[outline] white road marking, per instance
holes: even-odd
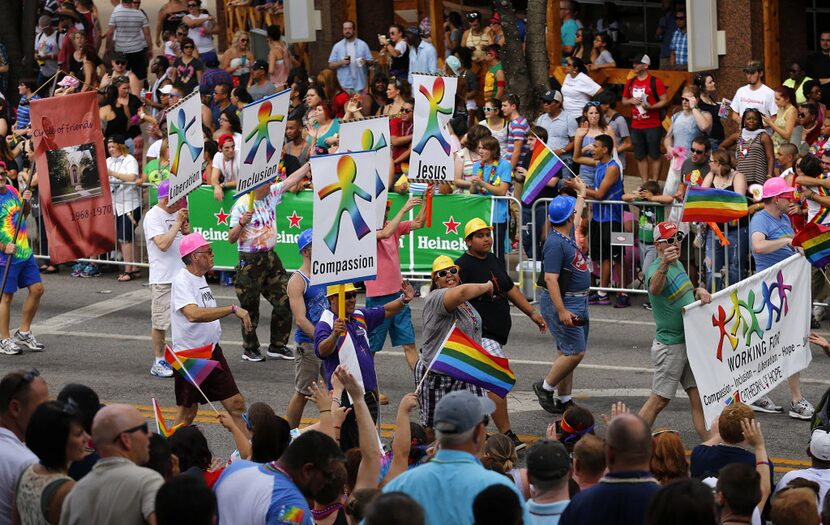
[[[117,311],[125,309],[150,300],[150,294],[148,290],[143,288],[121,294],[114,297],[45,319],[33,324],[32,330],[39,333],[62,333],[64,328],[89,321]]]

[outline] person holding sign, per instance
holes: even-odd
[[[328,286],[326,295],[329,303],[329,308],[323,312],[314,332],[314,352],[323,362],[325,377],[328,388],[332,388],[331,377],[337,367],[341,364],[345,365],[363,387],[365,399],[373,419],[376,423],[378,416],[378,384],[368,334],[379,326],[383,321],[396,315],[414,298],[415,292],[409,281],[402,281],[399,298],[384,305],[372,308],[356,309],[357,289],[351,282],[344,286],[336,285]],[[358,446],[358,432],[354,413],[350,412],[343,423],[341,430],[341,449],[346,450]],[[345,311],[341,317],[339,310],[339,293],[344,293]],[[350,404],[348,396],[344,395],[340,401],[341,405]]]
[[[219,344],[222,332],[219,320],[232,314],[240,319],[244,330],[253,330],[248,311],[235,305],[218,307],[204,276],[213,268],[213,249],[200,233],[192,233],[183,237],[178,248],[185,268],[180,269],[173,279],[171,289],[171,312],[172,353],[176,353],[209,345],[213,347],[211,359],[220,363],[197,387],[181,374],[174,375],[177,410],[175,424],[183,422],[187,425],[191,424],[198,410],[198,404],[213,401],[220,401],[239,428],[247,428],[241,416],[246,410],[244,398],[240,393]]]
[[[286,346],[291,330],[292,320],[287,291],[288,276],[283,264],[274,249],[276,244],[276,208],[284,191],[289,190],[302,181],[310,169],[310,164],[306,164],[281,182],[261,185],[250,192],[253,197],[246,196],[236,201],[231,211],[230,226],[227,242],[238,243],[239,255],[235,290],[241,306],[250,312],[252,329],[243,329],[243,360],[258,362],[265,361],[259,350],[259,343],[256,333],[259,317],[259,298],[261,294],[272,306],[270,344],[266,354],[270,357],[291,360],[295,359],[292,353]]]
[[[711,303],[711,296],[705,288],[694,288],[680,260],[680,242],[676,224],[669,222],[660,222],[653,233],[658,257],[646,270],[645,280],[656,326],[656,334],[650,351],[655,368],[651,394],[638,413],[650,426],[675,395],[679,383],[688,395],[691,406],[692,420],[696,431],[704,441],[708,438],[702,405],[697,386],[688,360],[683,323],[683,308],[697,300],[705,304]]]

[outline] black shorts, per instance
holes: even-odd
[[[662,133],[662,126],[652,128],[640,129],[630,128],[630,134],[635,158],[638,160],[644,159],[647,153],[650,158],[656,160],[660,158],[661,153],[660,148]]]
[[[622,257],[623,250],[623,246],[611,246],[612,232],[618,232],[622,231],[622,223],[613,221],[607,222],[600,222],[592,220],[590,224],[589,242],[590,246],[590,256],[594,261],[613,260],[618,260]]]
[[[127,69],[135,74],[139,80],[145,80],[147,77],[147,72],[149,65],[147,51],[146,47],[142,50],[134,53],[125,53],[127,62]]]
[[[219,366],[213,369],[200,385],[200,387],[210,401],[223,401],[230,398],[239,393],[239,391],[220,346],[216,344],[213,350],[211,359],[219,362]],[[197,404],[206,404],[206,400],[192,384],[181,374],[177,372],[174,375],[174,387],[177,406],[190,407]]]
[[[134,232],[141,218],[141,208],[139,207],[132,210],[132,211],[116,217],[117,239],[119,242],[126,243],[131,243],[134,239]]]

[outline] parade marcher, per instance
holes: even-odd
[[[688,395],[691,406],[692,422],[698,434],[705,440],[708,436],[697,386],[688,361],[682,315],[684,307],[698,300],[705,304],[711,302],[711,296],[705,288],[694,288],[683,264],[679,262],[680,250],[677,226],[670,222],[660,222],[654,230],[654,241],[659,257],[645,270],[644,283],[646,284],[656,326],[656,334],[650,351],[655,368],[651,394],[638,414],[651,426],[657,417],[675,395],[679,383]]]
[[[512,326],[510,307],[511,302],[535,323],[541,332],[546,331],[546,323],[542,317],[514,284],[504,267],[491,251],[493,241],[492,228],[479,218],[473,218],[465,226],[465,242],[468,250],[455,261],[460,270],[461,281],[468,283],[493,283],[494,289],[492,294],[486,294],[469,300],[482,319],[482,347],[491,354],[500,357],[506,357],[503,347],[507,342]],[[526,446],[511,429],[508,413],[506,399],[491,392],[487,395],[495,403],[496,409],[493,414],[493,421],[498,429],[512,440],[518,451]]]
[[[319,378],[322,372],[322,364],[314,351],[314,335],[315,327],[322,314],[328,307],[326,296],[326,287],[322,285],[311,285],[310,280],[312,241],[312,229],[307,229],[298,236],[297,247],[302,257],[302,266],[292,274],[288,281],[287,290],[291,311],[296,325],[294,359],[295,366],[294,383],[295,391],[288,405],[286,418],[292,429],[298,427],[307,398],[313,395],[309,386]]]
[[[179,255],[179,245],[183,235],[189,234],[188,210],[186,206],[186,199],[182,199],[171,205],[168,201],[170,181],[165,180],[160,183],[157,192],[159,202],[145,215],[143,227],[147,246],[149,265],[149,283],[151,294],[151,319],[152,323],[151,336],[154,358],[154,363],[150,370],[151,374],[158,377],[171,377],[174,371],[164,359],[165,335],[170,326],[170,300],[171,284],[176,274],[184,266]]]
[[[276,208],[284,192],[293,188],[310,171],[310,164],[306,164],[282,181],[271,184],[264,184],[252,190],[254,197],[253,210],[249,210],[249,197],[238,199],[231,210],[230,227],[227,241],[238,244],[239,263],[236,269],[235,291],[241,306],[251,314],[252,331],[243,330],[243,360],[258,362],[266,360],[260,353],[256,330],[259,320],[259,310],[260,294],[273,306],[270,328],[270,344],[266,353],[267,357],[294,360],[292,352],[286,347],[291,331],[291,312],[286,291],[288,276],[282,262],[274,249],[277,237],[276,224]]]
[[[9,264],[8,276],[0,302],[0,353],[10,355],[20,354],[24,348],[34,351],[41,351],[45,349],[44,345],[36,340],[30,330],[32,321],[37,311],[44,289],[38,267],[28,240],[25,216],[29,214],[32,192],[26,188],[21,195],[9,182],[6,163],[0,160],[0,222],[3,226],[0,230],[0,269]],[[15,292],[21,288],[28,288],[28,294],[24,304],[19,328],[11,338],[10,331],[10,309]],[[16,227],[18,232],[15,240],[14,235]],[[12,257],[11,264],[8,263],[8,257]]]
[[[426,206],[422,205],[414,220],[403,220],[403,216],[417,206],[421,205],[421,198],[409,198],[395,216],[389,219],[391,201],[387,201],[383,227],[377,233],[378,270],[376,279],[365,281],[366,291],[366,308],[383,305],[397,299],[400,294],[400,283],[402,279],[400,260],[399,238],[421,228],[425,225]],[[390,335],[392,346],[402,346],[410,369],[414,369],[418,356],[415,341],[415,334],[409,307],[405,305],[400,313],[383,321],[378,327],[369,333],[372,354],[381,351],[388,333]],[[381,403],[385,404],[385,396],[380,394]]]
[[[218,307],[204,276],[213,268],[214,256],[211,246],[200,233],[191,233],[181,239],[179,250],[184,266],[173,278],[171,290],[171,308],[172,352],[177,352],[212,345],[213,349],[211,359],[220,362],[200,384],[201,392],[181,374],[175,374],[175,392],[177,408],[176,422],[191,424],[198,410],[198,404],[209,401],[220,401],[234,420],[239,429],[247,428],[241,416],[245,411],[245,401],[238,388],[219,344],[222,331],[219,320],[232,314],[240,319],[244,330],[253,330],[249,313],[243,308],[234,305]],[[207,400],[203,397],[201,391],[207,396]]]
[[[574,371],[583,358],[586,350],[589,330],[588,297],[591,276],[588,262],[574,239],[574,232],[584,207],[585,185],[579,178],[575,178],[578,189],[578,198],[561,195],[553,199],[548,208],[548,216],[551,227],[543,249],[543,289],[540,300],[541,313],[556,343],[557,356],[545,377],[533,384],[533,389],[543,409],[553,414],[561,414],[574,404],[571,395]]]
[[[345,296],[345,311],[342,317],[339,311],[339,285],[328,286],[326,294],[330,306],[323,312],[314,332],[314,352],[323,362],[326,384],[332,389],[331,377],[338,365],[344,364],[363,387],[365,400],[374,421],[378,419],[378,385],[374,362],[370,352],[369,333],[387,319],[399,313],[415,296],[414,288],[405,280],[401,285],[399,298],[384,305],[372,308],[356,309],[357,289],[352,283],[345,284],[343,292]],[[358,445],[358,432],[356,420],[353,412],[349,412],[341,427],[341,446],[345,451]],[[340,401],[341,405],[349,405],[348,395],[344,394]]]

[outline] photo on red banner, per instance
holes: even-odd
[[[81,258],[89,258],[111,250],[115,244],[115,224],[111,193],[106,169],[97,95],[94,91],[78,94],[34,100],[31,104],[31,126],[36,158],[42,214],[49,243],[50,263],[57,264]]]

